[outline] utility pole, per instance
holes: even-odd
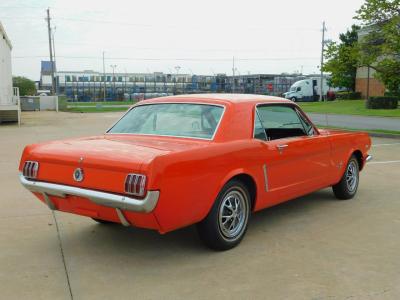
[[[323,21],[322,34],[321,51],[321,55],[320,74],[320,101],[323,101],[323,73],[324,55],[325,37],[326,28],[325,23],[325,21]]]
[[[103,96],[103,100],[105,103],[106,99],[106,82],[105,67],[105,53],[103,50],[103,81],[104,85]]]
[[[232,66],[232,72],[233,76],[232,85],[232,92],[235,93],[235,58],[233,55]]]
[[[127,71],[125,67],[124,69],[125,72],[124,77],[124,99],[122,100],[125,100],[125,96],[127,87]]]
[[[180,66],[175,66],[176,73],[175,82],[175,95],[178,93],[177,88],[177,83],[179,71],[181,68]]]
[[[114,64],[115,65],[110,65],[111,69],[112,67],[113,73],[112,71],[113,77],[113,98],[115,101],[115,68],[118,66]]]
[[[55,41],[55,36],[56,26],[54,26],[52,33],[52,40],[53,54],[54,66],[56,72],[56,58]],[[58,86],[56,78],[54,78],[55,80],[55,92],[57,95],[58,91]]]
[[[50,21],[51,20],[50,15],[50,10],[48,7],[47,12],[47,18],[46,18],[48,30],[49,48],[50,55],[51,69],[51,79],[52,85],[51,92],[53,96],[55,93],[54,74],[54,63],[53,58],[52,41],[52,37]]]
[[[370,88],[370,66],[368,63],[367,72],[367,83],[366,98],[367,102],[369,100]]]

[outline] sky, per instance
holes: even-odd
[[[325,19],[327,28],[326,39],[337,40],[339,34],[356,22],[353,17],[362,4],[364,0],[280,0],[276,1],[258,0],[235,1],[221,0],[182,1],[176,0],[161,1],[83,0],[0,0],[0,19],[13,45],[12,54],[13,74],[36,80],[40,80],[40,60],[49,60],[49,49],[46,19],[46,9],[50,7],[51,25],[56,28],[54,34],[57,69],[61,71],[103,70],[102,54],[104,50],[106,73],[111,71],[111,65],[117,65],[116,72],[155,72],[197,74],[210,74],[225,73],[231,76],[235,57],[235,73],[239,74],[301,72],[308,75],[319,71],[321,48],[322,23]]]

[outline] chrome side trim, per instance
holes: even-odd
[[[21,174],[19,176],[21,184],[30,191],[64,198],[68,195],[72,195],[86,198],[97,204],[109,207],[144,213],[149,213],[154,209],[158,201],[160,193],[159,191],[148,191],[146,197],[143,199],[138,199],[116,194],[81,188],[65,185],[29,180]]]
[[[264,184],[265,182],[265,190],[267,193],[269,189],[268,185],[268,181],[267,168],[267,167],[265,163],[263,166]]]
[[[371,155],[367,155],[366,160],[366,162],[370,162],[373,158]]]

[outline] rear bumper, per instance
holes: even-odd
[[[70,186],[38,181],[29,180],[21,174],[19,176],[21,184],[30,191],[33,192],[42,194],[45,200],[50,209],[56,209],[54,203],[50,200],[48,196],[55,196],[65,198],[69,195],[86,198],[99,205],[114,208],[117,210],[118,215],[123,217],[121,210],[143,213],[150,213],[156,206],[160,195],[159,191],[148,191],[146,197],[143,199],[138,199],[120,195]],[[120,218],[122,223],[126,220]]]
[[[371,155],[367,155],[366,159],[364,160],[367,162],[371,161],[373,158]]]

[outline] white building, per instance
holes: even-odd
[[[19,93],[17,88],[13,88],[12,82],[11,55],[12,45],[0,21],[0,123],[4,121],[20,121],[20,110]]]

